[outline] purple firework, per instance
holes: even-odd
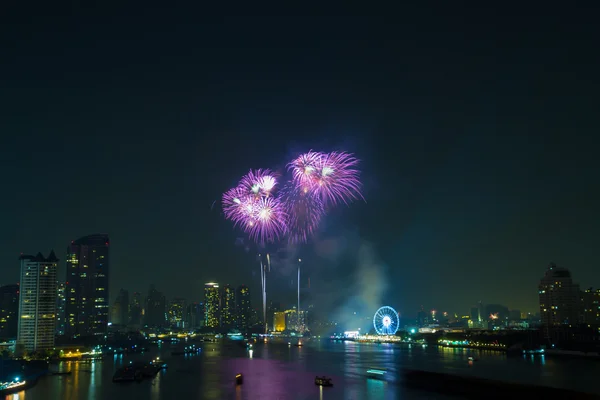
[[[301,155],[287,165],[292,174],[292,179],[286,183],[281,191],[277,193],[278,177],[267,169],[251,170],[243,176],[237,186],[223,194],[222,203],[225,217],[241,227],[254,240],[261,243],[278,240],[287,235],[292,242],[305,242],[313,234],[325,213],[325,206],[334,206],[342,202],[347,204],[354,199],[362,198],[361,191],[360,172],[356,167],[359,161],[351,154],[343,152],[326,153],[310,151]]]
[[[321,157],[317,166],[313,188],[323,201],[327,204],[338,205],[341,201],[347,204],[351,201],[359,198],[363,198],[361,192],[360,172],[356,167],[359,162],[352,154],[341,152],[331,152]]]
[[[325,154],[320,152],[316,152],[312,151],[302,154],[288,164],[288,169],[292,171],[293,177],[293,181],[306,192],[312,190],[317,180],[317,176],[319,167],[322,163],[322,160],[325,156]]]
[[[232,220],[235,226],[237,225],[246,226],[251,219],[252,219],[255,212],[256,204],[257,199],[253,196],[250,196],[244,188],[240,187],[236,187],[225,192],[222,197],[222,206],[226,219]]]
[[[280,201],[276,198],[272,196],[270,197],[261,197],[256,201],[253,216],[245,223],[245,230],[255,242],[273,242],[285,235],[287,231],[286,218],[286,214]]]
[[[263,196],[269,196],[276,186],[277,182],[275,175],[269,169],[259,169],[257,170],[251,170],[245,175],[241,179],[238,185],[238,187],[243,189],[249,195],[258,197]]]
[[[280,192],[281,201],[287,218],[287,225],[290,242],[306,242],[314,232],[318,226],[322,217],[325,213],[324,205],[321,199],[297,184],[289,183]]]

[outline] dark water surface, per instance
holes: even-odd
[[[93,363],[64,362],[60,366],[60,370],[71,370],[73,375],[43,377],[34,388],[6,397],[11,400],[59,399],[64,400],[87,399],[91,400],[160,399],[233,399],[264,400],[337,399],[352,400],[453,398],[404,388],[399,373],[403,368],[419,369],[574,389],[600,394],[600,388],[592,377],[600,374],[600,362],[591,360],[533,357],[509,357],[502,353],[432,347],[385,344],[381,345],[346,342],[312,341],[301,347],[289,346],[285,343],[256,344],[251,352],[235,342],[202,344],[202,350],[198,355],[171,356],[172,346],[155,348],[143,355],[120,355]],[[112,377],[116,369],[131,361],[150,360],[158,355],[169,365],[169,369],[159,373],[155,378],[138,383],[118,384],[112,383]],[[365,374],[369,366],[388,369],[385,380],[369,379]],[[332,377],[334,388],[321,388],[313,384],[316,374]],[[235,386],[234,379],[236,373],[244,374],[244,385]],[[478,361],[469,363],[468,356],[478,357]]]

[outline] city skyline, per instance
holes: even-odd
[[[369,307],[390,303],[400,310],[416,310],[426,301],[453,309],[468,309],[476,300],[533,310],[536,306],[540,269],[552,262],[570,269],[578,282],[600,287],[600,273],[595,256],[600,197],[597,122],[593,100],[598,79],[592,51],[596,43],[579,19],[512,17],[509,30],[502,15],[487,12],[485,24],[473,10],[440,12],[409,5],[399,20],[349,17],[229,18],[205,24],[192,19],[203,11],[195,4],[190,10],[166,9],[152,18],[139,18],[137,13],[113,21],[92,13],[76,17],[54,10],[43,18],[33,15],[6,26],[4,62],[0,65],[0,131],[5,132],[0,150],[6,195],[0,199],[4,237],[0,244],[0,283],[18,281],[18,254],[54,249],[62,260],[65,243],[98,231],[111,236],[111,284],[143,292],[155,282],[165,294],[193,298],[208,281],[245,283],[255,288],[260,280],[255,255],[261,251],[222,218],[219,198],[250,169],[266,165],[280,174],[295,156],[315,148],[353,153],[358,157],[366,202],[331,210],[307,244],[286,248],[306,261],[302,275],[311,278],[311,294],[330,309],[355,306],[343,300],[358,291]],[[270,289],[286,293],[293,274],[286,262],[273,263]]]
[[[536,291],[536,304],[531,308],[520,306],[502,299],[488,302],[481,300],[474,301],[469,305],[455,309],[440,307],[440,304],[428,303],[422,302],[422,304],[416,308],[411,310],[402,308],[403,306],[393,305],[398,308],[400,313],[408,318],[418,317],[419,312],[424,310],[428,312],[435,311],[443,311],[453,314],[459,315],[467,313],[472,306],[478,303],[489,304],[510,304],[509,309],[514,310],[522,310],[532,314],[539,311],[539,295]],[[108,309],[107,314],[109,318],[112,314],[112,309],[120,296],[123,289],[134,294],[139,294],[138,290],[131,290],[127,284],[123,283],[115,285],[120,288],[116,290],[116,294],[111,294],[111,300],[103,305]],[[181,297],[181,295],[175,294],[171,296],[161,294],[165,299],[164,301],[166,305],[171,299],[182,298],[192,302],[197,302],[202,301],[205,296],[205,288],[208,283],[204,283],[202,292],[197,293],[191,297]],[[291,287],[283,297],[286,299],[284,303],[291,307],[295,305],[296,287],[296,283],[292,283]],[[254,309],[259,310],[258,306],[262,301],[258,296],[257,289],[251,291],[253,298]],[[64,285],[66,281],[62,279],[62,272],[58,272],[57,286]],[[586,282],[582,282],[580,286],[589,289],[598,289],[598,286],[591,285]],[[268,297],[267,302],[277,301],[278,302],[282,301],[281,295],[274,298]],[[233,283],[234,291],[243,286],[250,287],[244,284],[239,284]],[[98,237],[97,234],[84,236],[81,240]],[[9,287],[14,284],[8,283],[0,284],[1,287]],[[227,286],[232,285],[228,280],[221,284]],[[154,290],[155,284],[149,284],[150,291]],[[335,315],[336,308],[327,310]],[[103,241],[109,238],[104,235],[100,235]],[[140,290],[142,293],[146,293],[148,288]],[[364,315],[369,313],[362,308]],[[550,266],[557,266],[553,262]],[[559,265],[558,269],[565,269]],[[220,285],[216,281],[215,285]],[[19,282],[14,283],[18,286]],[[56,271],[60,271],[59,267]],[[442,299],[441,303],[445,303]]]

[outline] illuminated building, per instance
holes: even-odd
[[[235,295],[235,291],[230,285],[226,285],[221,288],[221,326],[228,328],[236,326],[236,314]]]
[[[113,304],[111,311],[111,315],[110,322],[114,325],[127,325],[129,321],[129,298],[128,291],[124,289],[120,289],[119,294]]]
[[[19,297],[19,284],[13,284],[0,287],[0,338],[13,339],[17,337],[18,323]]]
[[[581,297],[583,313],[582,322],[588,325],[600,326],[600,289],[592,290],[594,289],[590,288],[581,293]]]
[[[274,315],[274,331],[281,332],[285,330],[286,328],[286,316],[285,312],[275,312]]]
[[[295,328],[297,324],[297,315],[296,310],[294,307],[293,309],[289,309],[285,311],[284,310],[285,318],[285,325],[287,329],[291,330],[295,330]]]
[[[56,335],[61,336],[65,335],[66,324],[65,317],[66,295],[66,285],[63,281],[57,284],[57,293],[56,316]]]
[[[545,338],[550,338],[552,328],[564,325],[578,324],[580,307],[581,306],[579,285],[573,283],[570,270],[551,264],[546,271],[545,276],[541,279],[539,287],[539,299],[542,325]]]
[[[35,257],[24,255],[20,257],[21,269],[18,330],[17,345],[28,352],[54,348],[57,288],[56,276],[58,260],[53,251],[45,259],[40,252]]]
[[[252,312],[250,297],[250,292],[248,287],[244,285],[240,285],[237,290],[237,307],[238,325],[239,329],[244,330],[248,329],[251,326]]]
[[[186,300],[182,298],[176,298],[171,301],[169,305],[168,316],[169,322],[172,327],[183,328],[184,326],[184,320],[186,308]]]
[[[109,236],[104,234],[94,234],[73,241],[67,249],[66,272],[66,334],[70,337],[74,337],[98,335],[105,335],[107,331],[109,312]]]
[[[204,289],[205,303],[205,326],[211,328],[216,328],[220,327],[220,300],[219,285],[216,283],[206,283]]]
[[[151,285],[146,299],[144,321],[145,324],[152,327],[163,327],[166,323],[166,303],[165,296],[160,292],[156,289],[154,285]]]

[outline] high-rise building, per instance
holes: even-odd
[[[132,298],[130,305],[130,318],[129,323],[133,325],[141,325],[142,321],[142,295],[138,292],[134,292]]]
[[[160,327],[166,325],[166,300],[164,295],[156,289],[154,285],[151,285],[146,299],[145,314],[145,324],[149,326]]]
[[[235,289],[228,285],[226,285],[221,288],[221,326],[226,328],[230,328],[236,326],[237,319],[236,316]]]
[[[65,335],[66,323],[65,315],[66,299],[66,286],[65,282],[57,282],[57,293],[56,316],[56,335],[61,336]]]
[[[40,252],[35,256],[24,255],[20,257],[21,269],[17,346],[29,352],[50,349],[54,347],[56,314],[57,280],[56,282],[58,260],[53,250],[46,259]]]
[[[0,338],[7,339],[13,339],[17,337],[18,325],[19,297],[19,284],[13,284],[9,285],[0,286]]]
[[[124,289],[120,289],[119,293],[112,307],[111,312],[111,323],[115,325],[127,325],[129,322],[129,306],[130,308],[129,299],[129,295],[128,291]]]
[[[274,312],[274,321],[273,330],[279,332],[283,332],[286,328],[286,316],[285,312]]]
[[[219,286],[217,283],[205,283],[204,293],[205,301],[204,300],[205,308],[205,327],[215,328],[220,327],[220,314],[221,314]]]
[[[242,285],[238,287],[237,292],[236,298],[237,302],[237,307],[238,327],[242,330],[247,330],[251,325],[252,312],[249,287]]]
[[[169,322],[171,326],[179,328],[183,328],[185,319],[186,307],[186,300],[183,298],[174,298],[169,305],[168,316]]]
[[[186,316],[185,320],[186,326],[192,329],[200,328],[204,326],[204,304],[202,303],[195,302],[188,305],[186,309]]]
[[[67,249],[66,272],[66,305],[65,310],[67,323],[66,332],[68,336],[73,337],[100,335],[106,335],[109,316],[109,237],[103,233],[86,236],[72,242]]]
[[[600,326],[600,289],[595,289],[590,288],[582,292],[581,291],[582,311],[582,322],[585,324],[595,326]]]
[[[552,328],[556,327],[574,325],[579,323],[580,307],[581,306],[579,285],[573,283],[570,270],[551,264],[547,269],[544,277],[541,279],[539,287],[539,300],[542,326],[545,337],[549,339]]]

